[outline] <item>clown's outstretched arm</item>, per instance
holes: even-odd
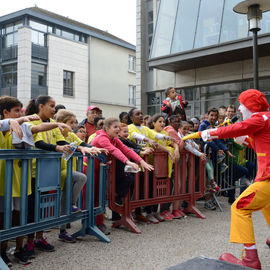
[[[216,128],[214,129],[208,129],[191,135],[198,137],[196,138],[200,137],[205,141],[216,139],[223,139],[237,137],[247,135],[252,135],[257,132],[264,128],[267,122],[266,120],[268,119],[265,115],[255,114],[251,116],[251,118],[228,126]],[[183,137],[183,141],[184,140],[190,139],[190,135]]]

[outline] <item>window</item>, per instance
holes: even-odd
[[[17,21],[17,22],[10,24],[6,25],[2,30],[3,40],[3,47],[6,48],[17,45],[18,41],[18,32],[17,32],[19,27],[22,26],[22,22],[21,21]]]
[[[0,83],[0,95],[7,95],[16,97],[17,95],[17,90],[16,92],[17,86],[17,64],[11,64],[9,65],[3,65],[2,67],[2,71]]]
[[[128,64],[128,70],[132,72],[136,72],[136,60],[135,56],[129,55]]]
[[[47,25],[31,20],[30,20],[29,24],[33,29],[46,33],[47,31]]]
[[[204,115],[210,107],[218,107],[222,105],[228,106],[229,104],[234,105],[238,108],[239,103],[237,98],[242,91],[248,89],[253,89],[253,80],[241,80],[243,81],[228,82],[210,85],[198,86],[176,89],[177,93],[180,93],[184,99],[188,100],[189,106],[185,109],[188,117],[192,117],[197,116],[199,117]],[[165,97],[165,91],[157,91],[155,92],[147,93],[148,97],[147,109],[147,113],[152,115],[161,112],[161,104]],[[263,91],[269,103],[270,100],[270,77],[266,78],[260,78],[259,81],[260,87],[265,90]]]
[[[136,105],[136,86],[132,85],[129,85],[129,105]]]
[[[234,40],[247,37],[248,31],[248,21],[246,15],[242,14],[237,14],[237,13],[233,11],[233,7],[240,2],[237,0],[227,0],[224,7],[223,18],[221,32],[220,42],[226,42],[232,40]]]
[[[31,97],[36,97],[40,95],[47,95],[47,87],[46,70],[47,66],[43,64],[35,63],[32,62],[31,67]]]
[[[44,33],[38,31],[32,30],[32,43],[42,46],[46,45],[45,44],[45,38]]]
[[[200,1],[194,0],[191,0],[187,1],[182,1],[179,3],[174,32],[172,44],[171,53],[176,53],[182,51],[189,50],[193,48],[193,44],[195,32],[196,27],[197,17]]]
[[[6,65],[2,66],[2,80],[1,87],[4,88],[12,87],[17,85],[17,64],[13,64],[11,65]]]
[[[159,13],[156,25],[154,41],[152,49],[151,57],[153,58],[159,56],[168,55],[170,52],[171,44],[175,22],[176,13],[178,4],[178,0],[171,0],[169,1],[161,1],[159,11]]]
[[[220,30],[223,7],[223,1],[209,0],[202,0],[200,6],[199,16],[198,20],[197,29],[195,40],[195,48],[199,48],[201,47],[213,45],[218,43],[219,39]]]
[[[69,71],[65,71],[64,69],[63,76],[63,95],[66,96],[72,96],[73,98],[74,94],[73,82],[74,76],[74,72]]]

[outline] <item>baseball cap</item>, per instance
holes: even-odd
[[[101,111],[101,109],[96,106],[90,106],[88,107],[86,112],[96,109],[96,110]]]

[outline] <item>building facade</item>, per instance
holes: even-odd
[[[74,112],[79,120],[85,117],[86,108],[91,104],[101,108],[105,117],[113,116],[117,117],[121,111],[127,111],[136,105],[136,55],[135,46],[106,32],[37,7],[32,7],[0,17],[0,76],[1,80],[0,95],[11,95],[20,99],[26,107],[30,98],[34,98],[40,95],[49,95],[55,98],[57,104],[62,104]]]
[[[139,28],[137,37],[142,45],[137,47],[137,57],[142,64],[141,69],[146,72],[137,73],[137,88],[147,100],[142,107],[145,113],[153,114],[160,111],[161,103],[165,98],[164,90],[168,87],[173,85],[189,102],[187,112],[188,116],[202,116],[209,107],[233,104],[237,105],[237,97],[242,91],[253,87],[252,40],[252,33],[248,31],[248,25],[247,16],[234,13],[232,8],[241,0],[173,0],[169,1],[163,0],[137,0],[137,24]],[[270,100],[270,12],[265,12],[261,24],[261,30],[258,34],[259,68],[259,88]]]

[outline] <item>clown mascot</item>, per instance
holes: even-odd
[[[215,139],[236,138],[236,142],[245,144],[253,149],[257,156],[257,162],[258,168],[255,182],[246,189],[231,206],[231,223],[230,242],[235,243],[240,243],[244,244],[245,252],[245,256],[240,260],[231,254],[227,253],[222,254],[219,259],[223,261],[256,269],[261,269],[261,264],[258,255],[256,247],[252,219],[252,213],[261,210],[270,228],[270,118],[269,105],[264,95],[259,91],[252,88],[241,93],[238,99],[240,103],[239,109],[243,117],[243,121],[228,126],[215,129],[211,129],[205,130],[199,133],[200,137],[205,141]],[[270,236],[266,242],[270,248]],[[187,136],[183,140],[188,139]]]

